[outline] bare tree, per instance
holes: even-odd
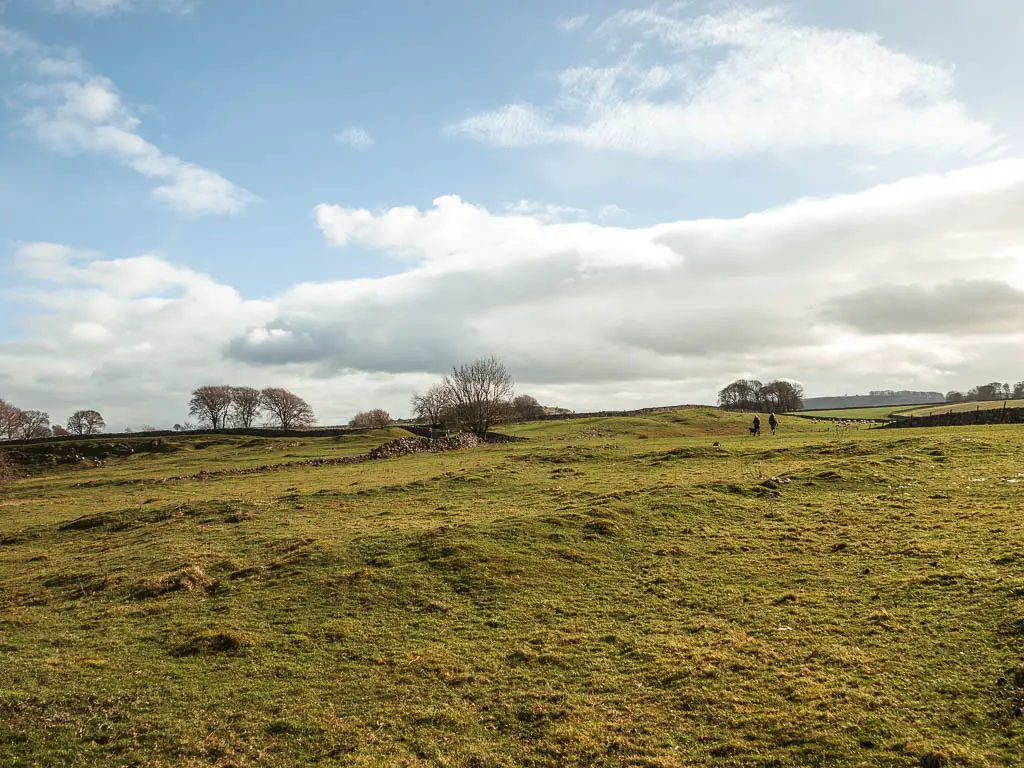
[[[31,438],[46,437],[51,435],[50,426],[50,418],[48,413],[36,410],[22,411],[22,416],[20,429],[20,433],[23,438]]]
[[[219,429],[224,427],[228,411],[232,403],[232,387],[221,385],[219,386],[206,386],[200,387],[193,391],[189,404],[189,414],[197,417],[202,425],[209,426],[213,429]]]
[[[757,379],[749,380],[741,379],[731,383],[719,391],[718,396],[719,407],[728,410],[763,411],[785,412],[799,410],[803,407],[804,390],[799,383],[780,379],[764,384]]]
[[[94,410],[79,410],[72,414],[67,421],[67,429],[70,433],[78,435],[92,435],[101,432],[105,426],[105,422],[101,414]]]
[[[55,437],[62,437],[71,435],[72,433],[60,425],[54,424],[51,428],[52,435]]]
[[[260,391],[252,387],[243,386],[241,387],[231,387],[231,404],[230,419],[233,425],[243,428],[251,428],[262,411],[262,400]]]
[[[740,379],[731,383],[718,392],[719,408],[730,410],[759,410],[761,406],[761,390],[763,386],[760,381]]]
[[[515,418],[522,421],[528,421],[540,419],[544,416],[545,412],[543,406],[532,396],[527,394],[523,394],[516,397],[512,403]]]
[[[300,397],[282,388],[266,388],[261,391],[261,400],[263,408],[281,428],[286,430],[312,426],[316,421],[312,408]]]
[[[514,381],[504,365],[497,357],[492,355],[452,369],[452,373],[444,378],[443,384],[454,415],[458,422],[477,435],[482,437],[508,413],[508,404],[514,393]]]
[[[355,417],[350,421],[349,425],[353,427],[367,429],[385,429],[391,424],[392,420],[390,414],[386,411],[380,408],[357,413]]]
[[[7,403],[0,398],[0,438],[14,439],[20,435],[24,415],[21,409]]]
[[[783,380],[776,380],[764,385],[761,389],[760,405],[764,410],[781,413],[799,410],[803,408],[803,388],[799,383]]]
[[[447,390],[443,383],[433,384],[425,393],[413,393],[410,403],[413,413],[416,418],[427,422],[430,427],[438,427],[443,424],[446,411],[450,409],[450,404]]]
[[[1012,392],[1012,399],[1024,399],[1024,379],[1014,384]]]

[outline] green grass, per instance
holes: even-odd
[[[1013,408],[1024,407],[1024,400],[1000,400],[996,401],[986,401],[936,405],[932,406],[913,407],[896,412],[901,416],[923,416],[979,410],[1000,409],[1004,407]]]
[[[802,416],[825,419],[874,420],[886,420],[895,414],[903,414],[919,406],[893,406],[881,406],[813,411],[807,411],[795,412]],[[933,406],[925,406],[929,409]]]
[[[886,420],[896,416],[924,416],[982,409],[1024,407],[1024,400],[999,400],[995,401],[969,402],[964,403],[899,406],[877,406],[873,407],[807,411],[793,412],[801,416],[824,419],[875,420]]]
[[[56,471],[0,488],[0,765],[304,766],[737,765],[814,766],[1019,765],[1024,751],[1024,553],[1020,519],[1021,427],[839,432],[801,419],[783,418],[779,436],[748,437],[746,415],[686,410],[640,418],[554,421],[510,427],[529,442],[352,465],[274,469],[255,474],[163,481],[209,468],[259,465],[360,450],[388,436],[275,440],[222,439],[203,448],[183,438],[177,451],[133,456],[95,468]]]

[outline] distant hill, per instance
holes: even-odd
[[[804,410],[814,410],[883,406],[915,405],[944,402],[945,396],[939,392],[917,391],[899,391],[884,390],[873,391],[866,395],[840,396],[809,398],[804,398]]]

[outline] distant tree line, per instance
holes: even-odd
[[[51,425],[49,413],[37,410],[24,410],[0,399],[0,439],[14,440],[69,435],[91,435],[101,433],[106,426],[102,415],[94,410],[79,410],[70,416],[65,427],[58,424]]]
[[[1016,384],[993,382],[976,386],[964,392],[954,390],[946,393],[946,402],[951,403],[1019,399],[1024,399],[1024,381],[1018,381]]]
[[[434,427],[467,430],[483,436],[497,424],[540,419],[546,411],[533,396],[526,394],[515,395],[513,378],[498,357],[490,356],[453,368],[451,373],[422,393],[415,393],[411,400],[414,417]],[[175,431],[189,431],[197,428],[224,429],[228,427],[251,428],[260,424],[287,430],[307,428],[317,423],[313,410],[303,398],[283,388],[270,387],[262,389],[246,386],[224,385],[204,385],[192,391],[188,404],[189,414],[195,420],[173,425]],[[78,410],[69,418],[65,426],[51,425],[49,413],[41,411],[20,409],[0,399],[0,439],[12,439],[72,435],[92,435],[102,433],[106,426],[103,416],[96,410]],[[349,423],[354,428],[385,429],[394,421],[386,409],[376,408],[357,413]],[[147,426],[141,431],[155,431],[155,427]]]
[[[740,379],[725,386],[718,392],[718,404],[720,408],[728,410],[771,412],[783,413],[802,409],[804,393],[802,386],[798,383],[785,380],[775,380],[765,384],[757,380]]]
[[[218,385],[206,385],[194,390],[188,404],[190,414],[198,420],[200,426],[215,429],[223,429],[227,427],[250,428],[262,417],[268,426],[275,426],[285,430],[305,428],[316,424],[316,418],[312,409],[304,399],[286,389],[270,387],[260,390],[246,386]]]

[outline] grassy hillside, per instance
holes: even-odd
[[[339,466],[271,468],[255,474],[176,480],[209,467],[253,466],[365,448],[344,439],[171,441],[176,450],[109,460],[104,467],[53,470],[0,489],[0,765],[348,766],[689,765],[1015,765],[1024,753],[1024,555],[1020,517],[1022,434],[1019,427],[840,432],[786,417],[779,436],[747,437],[745,415],[689,410],[641,418],[545,422],[511,428],[529,442]]]

